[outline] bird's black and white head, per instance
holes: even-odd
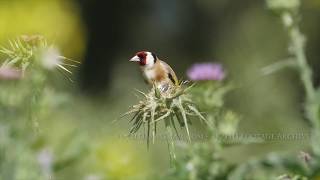
[[[157,61],[158,58],[157,57],[154,53],[146,51],[141,51],[137,53],[136,54],[132,59],[131,57],[130,61],[134,62],[138,62],[140,65],[141,66],[148,68],[152,68]]]

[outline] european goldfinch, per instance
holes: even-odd
[[[144,77],[147,83],[151,85],[154,85],[163,92],[167,91],[170,87],[174,87],[179,85],[179,83],[176,74],[168,64],[158,58],[154,53],[146,51],[142,51],[137,53],[134,57],[129,60],[133,62],[138,62],[142,71]]]

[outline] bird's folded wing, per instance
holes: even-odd
[[[161,65],[163,65],[166,70],[168,74],[169,79],[174,83],[172,84],[179,85],[178,79],[175,73],[171,67],[166,63],[164,61],[160,61]]]

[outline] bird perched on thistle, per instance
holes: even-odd
[[[146,51],[141,51],[136,53],[134,57],[129,60],[133,62],[138,62],[142,71],[144,77],[147,83],[151,85],[155,85],[161,92],[165,92],[173,87],[179,86],[179,83],[176,75],[172,68],[166,63],[158,58],[154,53]]]

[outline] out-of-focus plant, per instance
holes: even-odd
[[[232,85],[227,83],[223,81],[226,75],[226,73],[221,64],[213,63],[203,63],[194,65],[186,72],[190,80],[195,82],[196,86],[191,90],[191,94],[195,102],[198,104],[201,111],[205,112],[206,117],[211,124],[210,128],[214,128],[210,132],[219,134],[230,135],[234,134],[238,123],[238,119],[234,113],[224,108],[224,98],[227,93],[232,89]]]
[[[41,100],[43,95],[46,91],[46,84],[45,84],[48,73],[51,70],[58,69],[66,78],[70,79],[68,74],[72,74],[72,72],[65,67],[76,67],[77,62],[61,56],[57,48],[52,45],[49,45],[47,41],[43,36],[37,35],[33,35],[29,36],[25,35],[9,42],[9,47],[2,46],[0,49],[2,60],[0,68],[0,73],[2,81],[1,85],[0,101],[3,106],[13,105],[14,106],[22,111],[28,110],[27,116],[37,127],[37,117],[36,113],[41,111],[38,109],[41,108]],[[23,87],[27,87],[29,88],[17,89],[20,84]],[[18,81],[6,81],[6,80],[16,79]],[[21,106],[22,102],[28,105],[26,106]]]
[[[120,141],[108,140],[107,143],[104,137],[104,142],[98,144],[94,151],[94,157],[92,158],[95,163],[94,168],[99,171],[98,175],[99,175],[101,179],[146,179],[146,173],[151,171],[149,162],[148,161],[148,156],[141,156],[141,149],[137,148],[141,145],[128,141]]]
[[[54,41],[56,45],[63,49],[63,52],[69,55],[72,54],[83,54],[85,47],[84,27],[82,25],[80,17],[80,12],[76,5],[76,2],[69,0],[52,0],[48,1],[30,0],[25,0],[21,1],[17,0],[2,0],[0,3],[0,26],[2,27],[0,30],[0,43],[2,44],[6,42],[8,38],[14,38],[17,34],[32,33],[34,32],[39,33]],[[57,25],[62,25],[62,28],[57,28]],[[28,11],[24,10],[28,6]]]
[[[289,53],[289,57],[284,60],[275,63],[267,67],[263,68],[263,74],[268,75],[284,68],[292,68],[298,72],[304,89],[306,98],[304,104],[305,117],[309,120],[311,132],[310,152],[301,152],[298,158],[294,155],[288,154],[273,153],[264,158],[250,160],[238,166],[230,173],[229,178],[232,179],[277,179],[282,180],[286,179],[291,180],[296,179],[294,180],[318,179],[320,172],[319,153],[320,155],[320,145],[319,141],[320,135],[320,121],[319,112],[320,108],[319,93],[319,88],[317,88],[313,85],[312,70],[307,61],[306,53],[305,52],[306,38],[300,30],[299,24],[301,19],[299,9],[301,4],[301,0],[266,0],[268,7],[278,15],[281,17],[284,27],[287,32],[289,39],[289,43],[288,47]]]
[[[173,167],[165,178],[174,179],[189,179],[193,180],[200,179],[226,179],[230,171],[234,165],[227,163],[221,154],[222,151],[225,145],[232,145],[224,141],[223,137],[233,135],[236,131],[239,117],[233,112],[224,107],[224,97],[232,88],[232,86],[227,84],[223,81],[226,75],[226,73],[221,64],[211,63],[194,64],[187,72],[188,78],[196,83],[195,87],[190,90],[191,96],[198,105],[200,110],[204,112],[204,116],[207,120],[208,124],[208,139],[204,139],[206,143],[200,142],[196,142],[190,145],[184,144],[181,148],[183,153],[178,155],[178,159]]]
[[[311,147],[313,152],[316,156],[320,156],[320,145],[319,141],[320,135],[320,120],[319,111],[320,113],[319,89],[313,85],[313,77],[312,70],[310,66],[307,61],[305,50],[306,42],[306,37],[300,30],[299,24],[301,19],[299,11],[300,5],[301,4],[300,0],[267,0],[267,3],[270,9],[274,10],[276,12],[281,16],[283,25],[286,30],[288,34],[289,40],[288,51],[289,49],[289,57],[284,61],[279,62],[264,68],[264,72],[267,74],[274,72],[279,69],[285,67],[290,67],[295,69],[299,73],[302,84],[305,91],[305,116],[309,121],[311,125],[312,134],[311,141]]]
[[[310,168],[314,166],[316,162],[312,159],[305,160],[305,157],[309,155],[301,151],[301,157],[295,156],[297,157],[285,155],[287,154],[271,153],[263,158],[258,158],[252,159],[248,161],[238,165],[235,169],[229,173],[228,179],[232,180],[235,179],[256,179],[267,180],[271,179],[286,180],[307,180],[309,176],[301,174],[305,174],[310,173]]]
[[[208,144],[195,144],[186,146],[184,149],[185,154],[176,161],[176,165],[169,171],[169,175],[164,178],[181,179],[228,179],[232,180],[247,179],[256,179],[303,180],[310,178],[315,179],[319,177],[320,168],[319,151],[320,147],[319,138],[320,130],[319,126],[320,122],[320,113],[319,89],[314,86],[312,82],[312,71],[307,62],[305,51],[305,37],[301,32],[299,26],[300,15],[299,12],[300,0],[267,0],[268,7],[281,16],[283,24],[289,35],[289,58],[271,65],[262,69],[265,75],[270,74],[285,67],[293,68],[297,70],[306,93],[305,108],[306,118],[310,121],[312,134],[310,145],[311,149],[310,153],[306,152],[301,152],[298,158],[294,155],[288,154],[273,153],[263,158],[256,158],[240,164],[232,164],[226,163],[220,155],[224,147],[224,142],[219,140],[220,135],[231,135],[235,133],[238,120],[237,116],[230,111],[225,109],[223,105],[223,98],[225,93],[233,87],[224,84],[220,82],[225,76],[220,65],[214,64],[198,64],[191,68],[188,72],[190,79],[198,81],[196,88],[193,88],[193,96],[202,111],[207,113],[205,117],[210,125],[211,136]],[[216,80],[214,82],[207,80]]]
[[[79,158],[83,153],[84,148],[78,143],[64,143],[64,153],[71,149],[78,149],[76,153],[68,154],[61,157],[55,156],[51,150],[47,147],[43,139],[42,133],[40,132],[42,120],[46,119],[52,110],[60,103],[49,98],[59,97],[60,94],[55,92],[48,81],[48,76],[51,70],[58,70],[69,78],[68,74],[72,73],[68,68],[76,67],[77,62],[62,56],[54,45],[49,44],[43,36],[37,35],[25,36],[9,41],[8,45],[1,46],[0,51],[0,148],[0,179],[17,179],[21,180],[36,179],[48,179],[53,178],[55,172],[71,164]]]

